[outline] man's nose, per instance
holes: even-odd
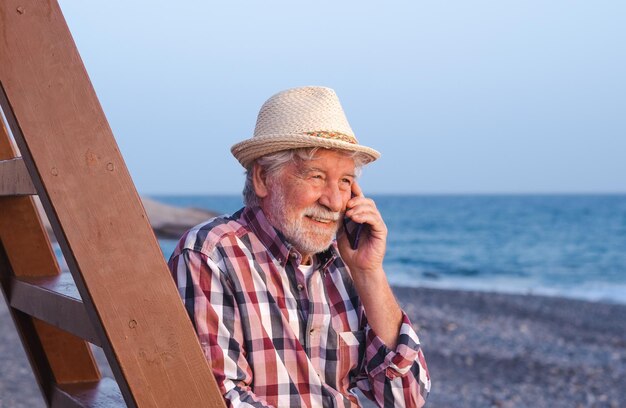
[[[334,185],[329,183],[324,190],[323,194],[320,196],[319,203],[334,212],[339,212],[343,210],[343,198],[340,190],[337,185]]]

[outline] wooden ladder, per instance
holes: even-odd
[[[4,119],[0,131],[0,285],[46,403],[52,407],[224,407],[223,400],[179,296],[137,193],[56,0],[1,0],[0,5],[0,105]],[[61,272],[32,195],[39,196],[70,272]],[[102,347],[116,379],[102,378],[88,343]],[[19,158],[12,138],[22,154]]]

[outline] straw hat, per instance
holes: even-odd
[[[290,149],[312,147],[318,147],[344,150],[363,153],[366,162],[371,162],[380,157],[380,153],[373,149],[359,144],[347,120],[336,94],[332,89],[324,87],[302,87],[283,91],[271,97],[264,103],[259,112],[253,137],[231,146],[231,152],[244,167],[248,168],[254,160],[268,154]]]

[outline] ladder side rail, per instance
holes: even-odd
[[[9,311],[25,349],[36,379],[45,401],[50,404],[55,384],[99,381],[100,374],[89,344],[75,336],[36,319],[12,307],[9,302],[13,294],[13,280],[23,278],[41,278],[58,276],[60,271],[55,255],[33,199],[33,197],[0,197],[0,288],[9,306]],[[0,160],[9,160],[17,156],[3,122],[0,122]]]
[[[32,0],[25,9],[17,0],[6,0],[0,3],[0,15],[4,20],[5,43],[0,42],[0,59],[12,63],[0,65],[0,97],[7,119],[87,310],[128,406],[151,407],[191,406],[224,407],[224,402],[177,291],[135,188],[56,1]]]
[[[0,77],[0,106],[5,116],[10,130],[21,153],[24,161],[48,219],[79,292],[87,313],[97,336],[101,339],[100,343],[108,361],[127,406],[131,408],[139,407],[125,377],[119,359],[116,355],[111,345],[97,309],[93,302],[92,297],[83,278],[83,274],[78,265],[71,246],[66,239],[64,227],[62,227],[46,190],[46,186],[39,175],[21,127],[17,119],[10,100],[6,92],[4,83]],[[54,166],[51,171],[54,176],[58,175],[57,170]],[[50,392],[55,388],[46,388],[46,392]],[[10,301],[10,294],[6,300]]]

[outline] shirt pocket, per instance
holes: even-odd
[[[342,383],[345,381],[352,383],[361,370],[361,367],[364,360],[365,348],[365,330],[354,331],[338,332],[338,368],[339,382]]]

